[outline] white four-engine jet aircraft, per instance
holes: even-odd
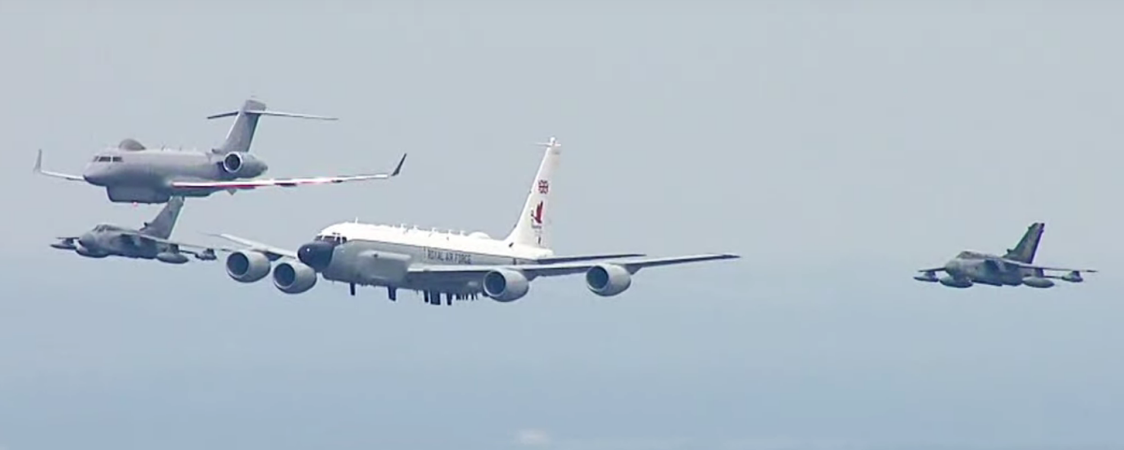
[[[709,254],[655,258],[644,257],[640,254],[618,254],[555,256],[545,241],[553,177],[561,150],[556,140],[551,138],[516,225],[505,239],[494,239],[479,231],[470,234],[432,231],[408,227],[351,222],[334,224],[322,230],[314,239],[294,252],[226,234],[216,235],[244,245],[245,249],[223,249],[232,252],[225,261],[228,275],[239,282],[252,283],[271,273],[271,262],[281,260],[272,269],[273,284],[282,292],[296,294],[312,289],[320,276],[327,280],[349,283],[352,296],[356,285],[387,287],[390,300],[396,300],[398,288],[422,292],[426,303],[439,305],[443,294],[448,305],[454,300],[474,299],[481,293],[499,302],[512,302],[525,296],[534,278],[584,273],[588,289],[600,296],[615,296],[630,287],[632,276],[642,268],[739,257],[732,254]]]

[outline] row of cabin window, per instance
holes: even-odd
[[[92,162],[121,162],[122,160],[121,156],[96,156]]]

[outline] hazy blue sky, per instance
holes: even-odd
[[[0,1],[0,146],[7,153],[0,175],[5,250],[0,259],[0,448],[5,450],[108,449],[400,449],[721,450],[812,448],[1124,448],[1124,288],[1120,250],[1124,97],[1122,5],[1110,2],[357,2],[42,2]],[[146,144],[207,148],[220,143],[231,122],[203,117],[235,108],[253,94],[279,110],[338,115],[338,123],[263,118],[252,150],[270,162],[274,176],[325,174],[389,168],[403,150],[412,155],[397,181],[242,193],[188,201],[174,237],[206,242],[200,231],[227,231],[294,248],[328,224],[350,219],[506,233],[513,223],[542,152],[533,144],[554,134],[565,147],[555,191],[554,241],[557,252],[642,251],[657,255],[730,250],[744,260],[642,271],[628,292],[612,300],[595,297],[577,277],[537,280],[529,297],[510,305],[485,300],[436,309],[410,294],[395,304],[373,288],[348,298],[346,286],[323,283],[302,296],[285,296],[268,284],[241,285],[227,278],[220,262],[175,266],[124,260],[90,260],[46,247],[55,236],[79,233],[102,221],[137,226],[159,208],[108,203],[103,189],[31,175],[36,148],[45,149],[48,168],[79,172],[95,151],[130,136]],[[1102,268],[1087,284],[1046,290],[981,288],[959,291],[913,282],[911,270],[943,262],[961,249],[1004,251],[1035,219],[1048,222],[1039,262]]]

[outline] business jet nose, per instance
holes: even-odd
[[[106,170],[96,167],[90,167],[83,172],[82,177],[88,183],[98,186],[104,186],[108,184],[108,174]]]
[[[331,243],[325,242],[313,242],[302,245],[298,250],[297,255],[300,261],[318,272],[327,268],[331,263],[334,247]]]

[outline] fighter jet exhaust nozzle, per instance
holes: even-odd
[[[628,289],[631,283],[631,275],[629,271],[621,266],[609,264],[600,264],[588,269],[585,277],[587,286],[589,290],[598,295],[604,297],[614,296]]]
[[[250,251],[238,251],[230,254],[226,260],[226,271],[231,278],[242,283],[250,283],[258,281],[270,273],[270,262],[267,256],[261,253]]]
[[[301,262],[318,272],[322,272],[330,266],[335,248],[335,244],[325,241],[316,241],[305,244],[298,248],[297,256]]]
[[[948,276],[945,276],[938,279],[939,283],[947,287],[960,288],[967,288],[972,287],[973,283],[970,279],[964,278],[956,278]]]
[[[508,269],[498,269],[488,272],[483,279],[483,290],[486,295],[494,300],[501,302],[509,302],[517,300],[526,295],[529,290],[529,280],[520,272]]]
[[[308,266],[299,262],[291,261],[286,261],[278,264],[273,271],[273,280],[275,287],[287,294],[295,294],[302,293],[312,288],[317,283],[317,272]]]
[[[1054,287],[1055,283],[1053,281],[1045,278],[1037,277],[1024,277],[1022,283],[1030,287],[1042,289]]]

